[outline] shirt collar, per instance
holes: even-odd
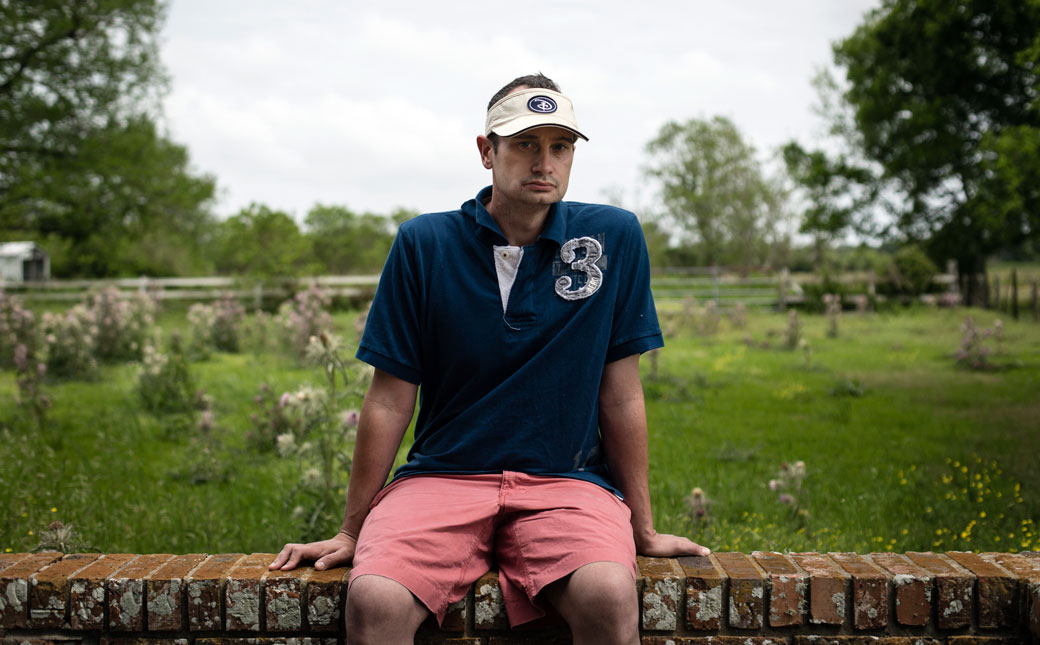
[[[473,217],[478,227],[477,234],[484,236],[491,235],[499,241],[505,242],[506,238],[497,224],[484,205],[491,197],[492,187],[488,186],[478,192],[475,199],[470,200],[463,204],[462,210]],[[567,202],[558,202],[550,206],[545,226],[538,240],[545,239],[550,240],[561,246],[566,238]]]

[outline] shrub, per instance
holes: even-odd
[[[146,410],[155,413],[181,413],[193,410],[196,397],[194,384],[189,371],[187,358],[178,334],[174,334],[171,339],[169,352],[164,354],[154,344],[149,343],[144,346],[143,359],[137,373],[137,391]]]
[[[14,354],[16,347],[23,346],[27,357],[31,358],[37,354],[38,335],[33,312],[23,307],[21,301],[0,291],[0,368],[10,368],[15,367]]]
[[[244,307],[230,294],[224,294],[213,304],[196,303],[190,307],[187,315],[191,336],[190,349],[192,354],[205,357],[213,350],[234,353],[240,350],[241,343],[242,323],[246,315]]]
[[[285,302],[279,307],[278,320],[283,337],[290,351],[295,355],[302,355],[306,350],[311,338],[316,337],[323,332],[332,330],[332,316],[326,311],[331,303],[331,298],[326,290],[321,289],[318,285],[312,285],[308,289],[298,292],[292,299]]]
[[[141,360],[146,338],[155,321],[157,309],[156,301],[148,295],[138,292],[124,299],[119,290],[113,287],[90,291],[86,299],[86,307],[90,310],[97,328],[96,341],[96,356],[99,361],[106,362],[134,361]]]
[[[41,322],[41,332],[45,349],[48,374],[55,377],[72,378],[93,378],[97,372],[97,362],[95,356],[98,330],[92,312],[82,305],[76,305],[63,314],[44,313]]]

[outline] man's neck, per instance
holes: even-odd
[[[506,238],[509,245],[516,246],[526,246],[536,242],[545,225],[551,205],[505,204],[496,200],[493,192],[491,198],[485,205],[488,212],[497,224]]]

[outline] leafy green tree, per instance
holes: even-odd
[[[312,260],[309,244],[293,218],[284,212],[271,209],[264,205],[254,203],[220,224],[217,229],[213,246],[214,262],[219,273],[265,278],[295,276],[316,272],[316,265]]]
[[[903,206],[895,211],[897,226],[904,239],[926,241],[933,257],[954,257],[962,276],[984,273],[986,258],[998,250],[1024,243],[1037,234],[1040,212],[1035,206],[1035,188],[1040,182],[1035,153],[1040,120],[1040,0],[885,0],[849,37],[835,45],[835,62],[845,70],[847,85],[843,98],[851,108],[860,150],[883,168],[883,181],[902,196]]]
[[[311,242],[315,261],[323,272],[335,274],[379,272],[389,252],[397,225],[415,214],[409,211],[397,211],[389,217],[369,213],[355,214],[346,207],[318,204],[310,210],[305,220],[307,235]]]
[[[56,257],[52,265],[55,274],[93,276],[141,273],[157,275],[205,270],[206,263],[199,253],[209,218],[206,208],[215,190],[213,178],[190,173],[186,149],[165,139],[154,126],[165,81],[156,44],[164,10],[159,0],[79,0],[75,2],[0,0],[0,228],[9,239],[13,235],[38,237]]]
[[[662,219],[666,227],[678,231],[682,241],[693,246],[703,265],[733,264],[746,273],[752,267],[769,261],[772,244],[784,238],[780,227],[784,210],[784,195],[774,182],[767,178],[751,144],[746,141],[733,123],[724,117],[715,117],[710,120],[692,119],[684,123],[670,122],[663,126],[656,137],[647,144],[647,152],[652,156],[646,174],[660,182],[664,211]]]

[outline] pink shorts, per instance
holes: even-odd
[[[389,578],[405,586],[442,622],[449,604],[462,599],[472,583],[496,564],[509,621],[513,627],[545,616],[547,604],[537,596],[545,586],[592,562],[613,561],[629,568],[635,581],[637,575],[635,551],[628,507],[611,492],[595,484],[570,478],[542,477],[507,471],[503,474],[410,476],[393,482],[377,495],[360,533],[349,582],[363,575],[373,574]]]

